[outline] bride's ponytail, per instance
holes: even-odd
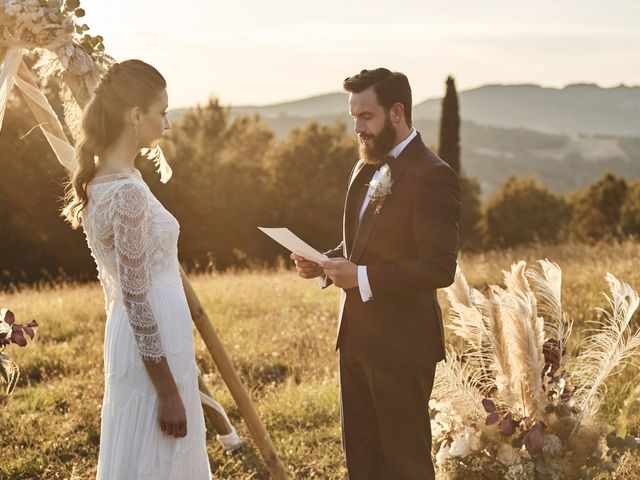
[[[106,137],[103,120],[104,112],[102,105],[102,99],[98,96],[94,96],[90,101],[83,114],[81,134],[75,152],[77,167],[67,188],[65,206],[61,215],[70,222],[73,228],[77,228],[80,224],[80,214],[88,202],[87,185],[94,178],[96,171],[95,158],[100,151]]]

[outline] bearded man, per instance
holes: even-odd
[[[319,265],[292,253],[299,275],[304,278],[325,276],[324,286],[334,285],[342,290],[336,347],[339,351],[343,445],[350,480],[435,480],[432,458],[428,405],[437,363],[445,358],[444,331],[436,290],[451,285],[454,279],[459,242],[460,190],[456,173],[424,144],[419,133],[413,128],[411,115],[412,97],[409,81],[404,74],[379,68],[361,72],[344,80],[344,88],[349,94],[349,110],[359,142],[360,157],[351,174],[343,218],[343,239],[339,246],[326,253],[332,259]]]

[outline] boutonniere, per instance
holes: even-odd
[[[384,164],[381,168],[381,174],[378,180],[372,180],[368,186],[374,188],[370,195],[370,201],[375,205],[375,213],[378,215],[384,203],[386,197],[392,193],[392,186],[393,182],[391,176],[391,171],[388,165]]]

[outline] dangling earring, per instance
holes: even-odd
[[[138,130],[138,124],[136,123],[134,123],[134,132],[136,147],[136,149],[139,149],[140,147],[139,135]]]

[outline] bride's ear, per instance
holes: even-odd
[[[138,125],[140,122],[142,117],[142,113],[143,113],[141,108],[137,106],[133,106],[129,112],[129,117],[130,122],[134,125]]]

